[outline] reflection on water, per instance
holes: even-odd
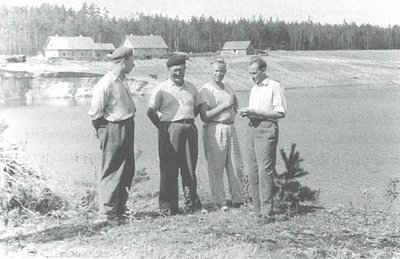
[[[311,173],[302,180],[312,188],[321,188],[321,200],[323,205],[347,204],[349,202],[369,202],[362,199],[363,190],[368,189],[374,196],[376,204],[385,205],[383,196],[389,177],[399,177],[400,153],[400,87],[393,85],[381,87],[361,87],[302,89],[290,89],[286,91],[288,102],[288,113],[286,118],[280,122],[280,135],[278,148],[290,149],[290,143],[297,143],[297,147],[305,161],[302,166]],[[27,140],[27,150],[30,155],[47,168],[51,168],[55,179],[72,184],[77,188],[85,181],[94,182],[100,165],[100,154],[99,145],[87,115],[91,99],[59,99],[17,104],[0,107],[0,121],[3,117],[10,126],[3,135],[12,141]],[[158,181],[159,177],[157,131],[146,116],[148,96],[134,96],[138,111],[135,117],[136,126],[135,133],[135,149],[144,151],[137,162],[137,169],[146,167],[151,179],[143,190],[158,190]],[[201,138],[202,134],[202,125],[198,118],[196,124],[199,130],[199,159],[197,171],[200,193],[208,193],[208,180]],[[243,152],[246,157],[244,145],[247,121],[239,116],[235,122]],[[241,107],[247,106],[249,92],[239,92],[238,97]],[[277,164],[278,173],[283,173],[283,163],[279,157]]]
[[[38,100],[33,99],[21,100],[14,100],[8,101],[1,105],[0,104],[0,109],[2,108],[6,108],[26,106],[39,106],[43,107],[54,106],[58,107],[69,106],[81,106],[90,105],[91,98],[53,98],[45,99],[41,98],[43,99],[36,99]],[[149,98],[144,95],[135,95],[134,98],[135,102],[142,102],[142,100],[147,100],[147,98]]]

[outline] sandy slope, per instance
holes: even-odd
[[[296,51],[292,52],[282,51],[269,52],[266,58],[268,65],[268,74],[274,79],[280,81],[284,88],[334,86],[343,86],[365,84],[400,84],[400,50],[378,50],[376,51]],[[50,63],[28,58],[28,63],[0,63],[0,70],[26,71],[38,76],[43,73],[70,72],[104,74],[108,69],[108,62],[61,61]],[[167,78],[167,70],[165,66],[166,59],[153,59],[151,60],[135,60],[136,66],[129,76],[137,80],[147,82],[146,86],[139,91],[149,92],[155,85]],[[252,84],[247,73],[247,68],[250,56],[226,58],[228,65],[228,73],[225,80],[236,90],[247,90]],[[210,57],[192,57],[188,64],[187,79],[199,87],[209,80],[209,63]],[[137,90],[135,85],[132,90]]]

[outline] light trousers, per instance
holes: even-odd
[[[204,125],[203,134],[203,140],[205,155],[207,162],[210,189],[212,201],[219,205],[224,205],[226,201],[226,197],[223,178],[225,168],[226,169],[229,191],[233,203],[239,203],[243,202],[244,193],[243,188],[244,170],[240,147],[236,131],[234,124],[227,125],[220,123],[208,123]]]

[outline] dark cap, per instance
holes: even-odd
[[[174,66],[185,64],[187,58],[188,57],[184,56],[174,55],[176,56],[171,56],[166,63],[166,64],[168,68]]]
[[[114,61],[129,57],[133,55],[133,49],[128,47],[120,47],[116,49],[115,49],[111,55],[110,54],[109,58]]]

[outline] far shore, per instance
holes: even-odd
[[[340,51],[271,51],[265,56],[268,66],[267,70],[270,77],[280,82],[284,88],[311,88],[337,86],[354,86],[400,84],[400,50],[375,50],[359,51],[342,50]],[[90,97],[92,87],[102,75],[108,71],[109,63],[104,61],[81,61],[61,60],[49,63],[36,57],[28,57],[26,63],[0,63],[0,104],[10,100],[51,98],[71,98]],[[158,84],[167,78],[166,59],[155,58],[148,60],[136,60],[134,69],[128,76],[128,83],[133,93],[141,95],[149,93]],[[228,65],[228,72],[224,81],[229,84],[237,91],[247,91],[252,84],[247,72],[247,67],[251,56],[236,56],[225,58]],[[203,57],[191,57],[187,64],[187,72],[186,79],[199,87],[209,80],[209,62],[212,57],[208,55]]]

